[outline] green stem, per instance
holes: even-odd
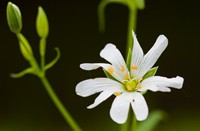
[[[121,131],[129,131],[130,125],[130,123],[132,119],[133,118],[129,116],[133,116],[131,115],[132,113],[130,109],[129,110],[128,117],[126,122],[125,123],[121,125],[120,130]]]
[[[131,127],[131,131],[137,131],[137,121],[135,115],[133,117],[133,121]]]
[[[40,43],[40,49],[41,63],[41,70],[43,70],[44,72],[45,68],[44,70],[45,66],[45,59],[46,45],[46,39],[45,38],[41,38]]]
[[[50,97],[53,102],[64,118],[69,124],[74,131],[81,131],[80,127],[79,127],[73,119],[72,117],[66,109],[55,93],[52,88],[47,79],[45,76],[41,76],[39,77],[46,90]]]
[[[137,11],[136,6],[135,8],[131,7],[130,6],[129,11],[130,9],[129,14],[128,26],[127,33],[127,47],[126,52],[127,50],[126,54],[127,52],[126,56],[127,55],[126,59],[127,58],[126,62],[130,62],[129,58],[130,58],[132,57],[128,57],[129,49],[132,51],[133,45],[132,31],[134,31],[135,33],[136,29],[136,25]],[[129,66],[131,65],[126,65]]]

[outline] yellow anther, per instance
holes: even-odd
[[[125,67],[123,66],[121,66],[121,71],[124,72],[125,71]]]
[[[129,73],[126,73],[125,76],[126,79],[130,79],[130,77]]]
[[[139,84],[143,79],[144,78],[140,78],[136,81],[138,81]]]
[[[142,87],[139,83],[136,87],[137,89],[141,89]]]
[[[115,92],[114,95],[117,96],[121,95],[121,92]]]
[[[138,66],[133,65],[132,67],[131,65],[131,69],[136,70],[138,70]]]
[[[132,89],[132,87],[130,86],[128,86],[126,87],[128,91],[131,91]]]
[[[113,67],[110,66],[107,70],[111,75],[115,72],[114,71]]]

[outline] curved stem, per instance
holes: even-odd
[[[80,127],[77,124],[67,110],[57,96],[53,90],[50,84],[45,76],[41,76],[39,77],[46,90],[50,97],[53,102],[64,118],[69,124],[74,131],[81,131]]]

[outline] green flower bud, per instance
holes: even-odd
[[[38,35],[42,38],[46,38],[48,35],[49,29],[48,20],[46,15],[42,7],[40,7],[39,6],[38,11],[36,22],[36,28]]]
[[[32,59],[32,55],[33,55],[32,49],[28,41],[23,35],[19,33],[18,35],[17,33],[17,35],[19,42],[20,49],[22,54],[26,60],[30,61]]]
[[[22,28],[22,20],[21,13],[18,7],[14,4],[10,2],[8,2],[7,7],[7,13],[6,11],[7,15],[7,19],[8,25],[10,29],[13,33],[17,33],[16,34],[20,32]]]

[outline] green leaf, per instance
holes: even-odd
[[[60,52],[59,48],[55,48],[55,49],[57,53],[56,57],[48,64],[45,66],[45,70],[47,70],[52,67],[56,64],[60,57]]]
[[[161,120],[165,119],[167,115],[166,114],[165,112],[160,110],[156,110],[156,111],[151,112],[146,120],[140,123],[139,123],[137,131],[153,131],[157,125],[158,125]]]
[[[145,0],[135,0],[135,3],[138,9],[142,9],[141,10],[145,8]]]
[[[10,77],[15,78],[19,78],[27,74],[34,74],[34,68],[30,67],[31,68],[28,68],[24,70],[19,73],[15,74],[14,73],[10,75]]]
[[[159,66],[152,68],[144,75],[143,79],[144,79],[154,76],[156,74],[158,67]]]
[[[38,12],[36,20],[36,28],[38,35],[42,38],[46,38],[48,36],[49,30],[49,26],[47,17],[42,7],[38,7]]]
[[[18,33],[21,31],[22,27],[22,20],[21,13],[18,7],[14,4],[10,2],[8,2],[6,12],[7,16],[7,20],[8,24],[9,27],[12,32],[17,34]]]

